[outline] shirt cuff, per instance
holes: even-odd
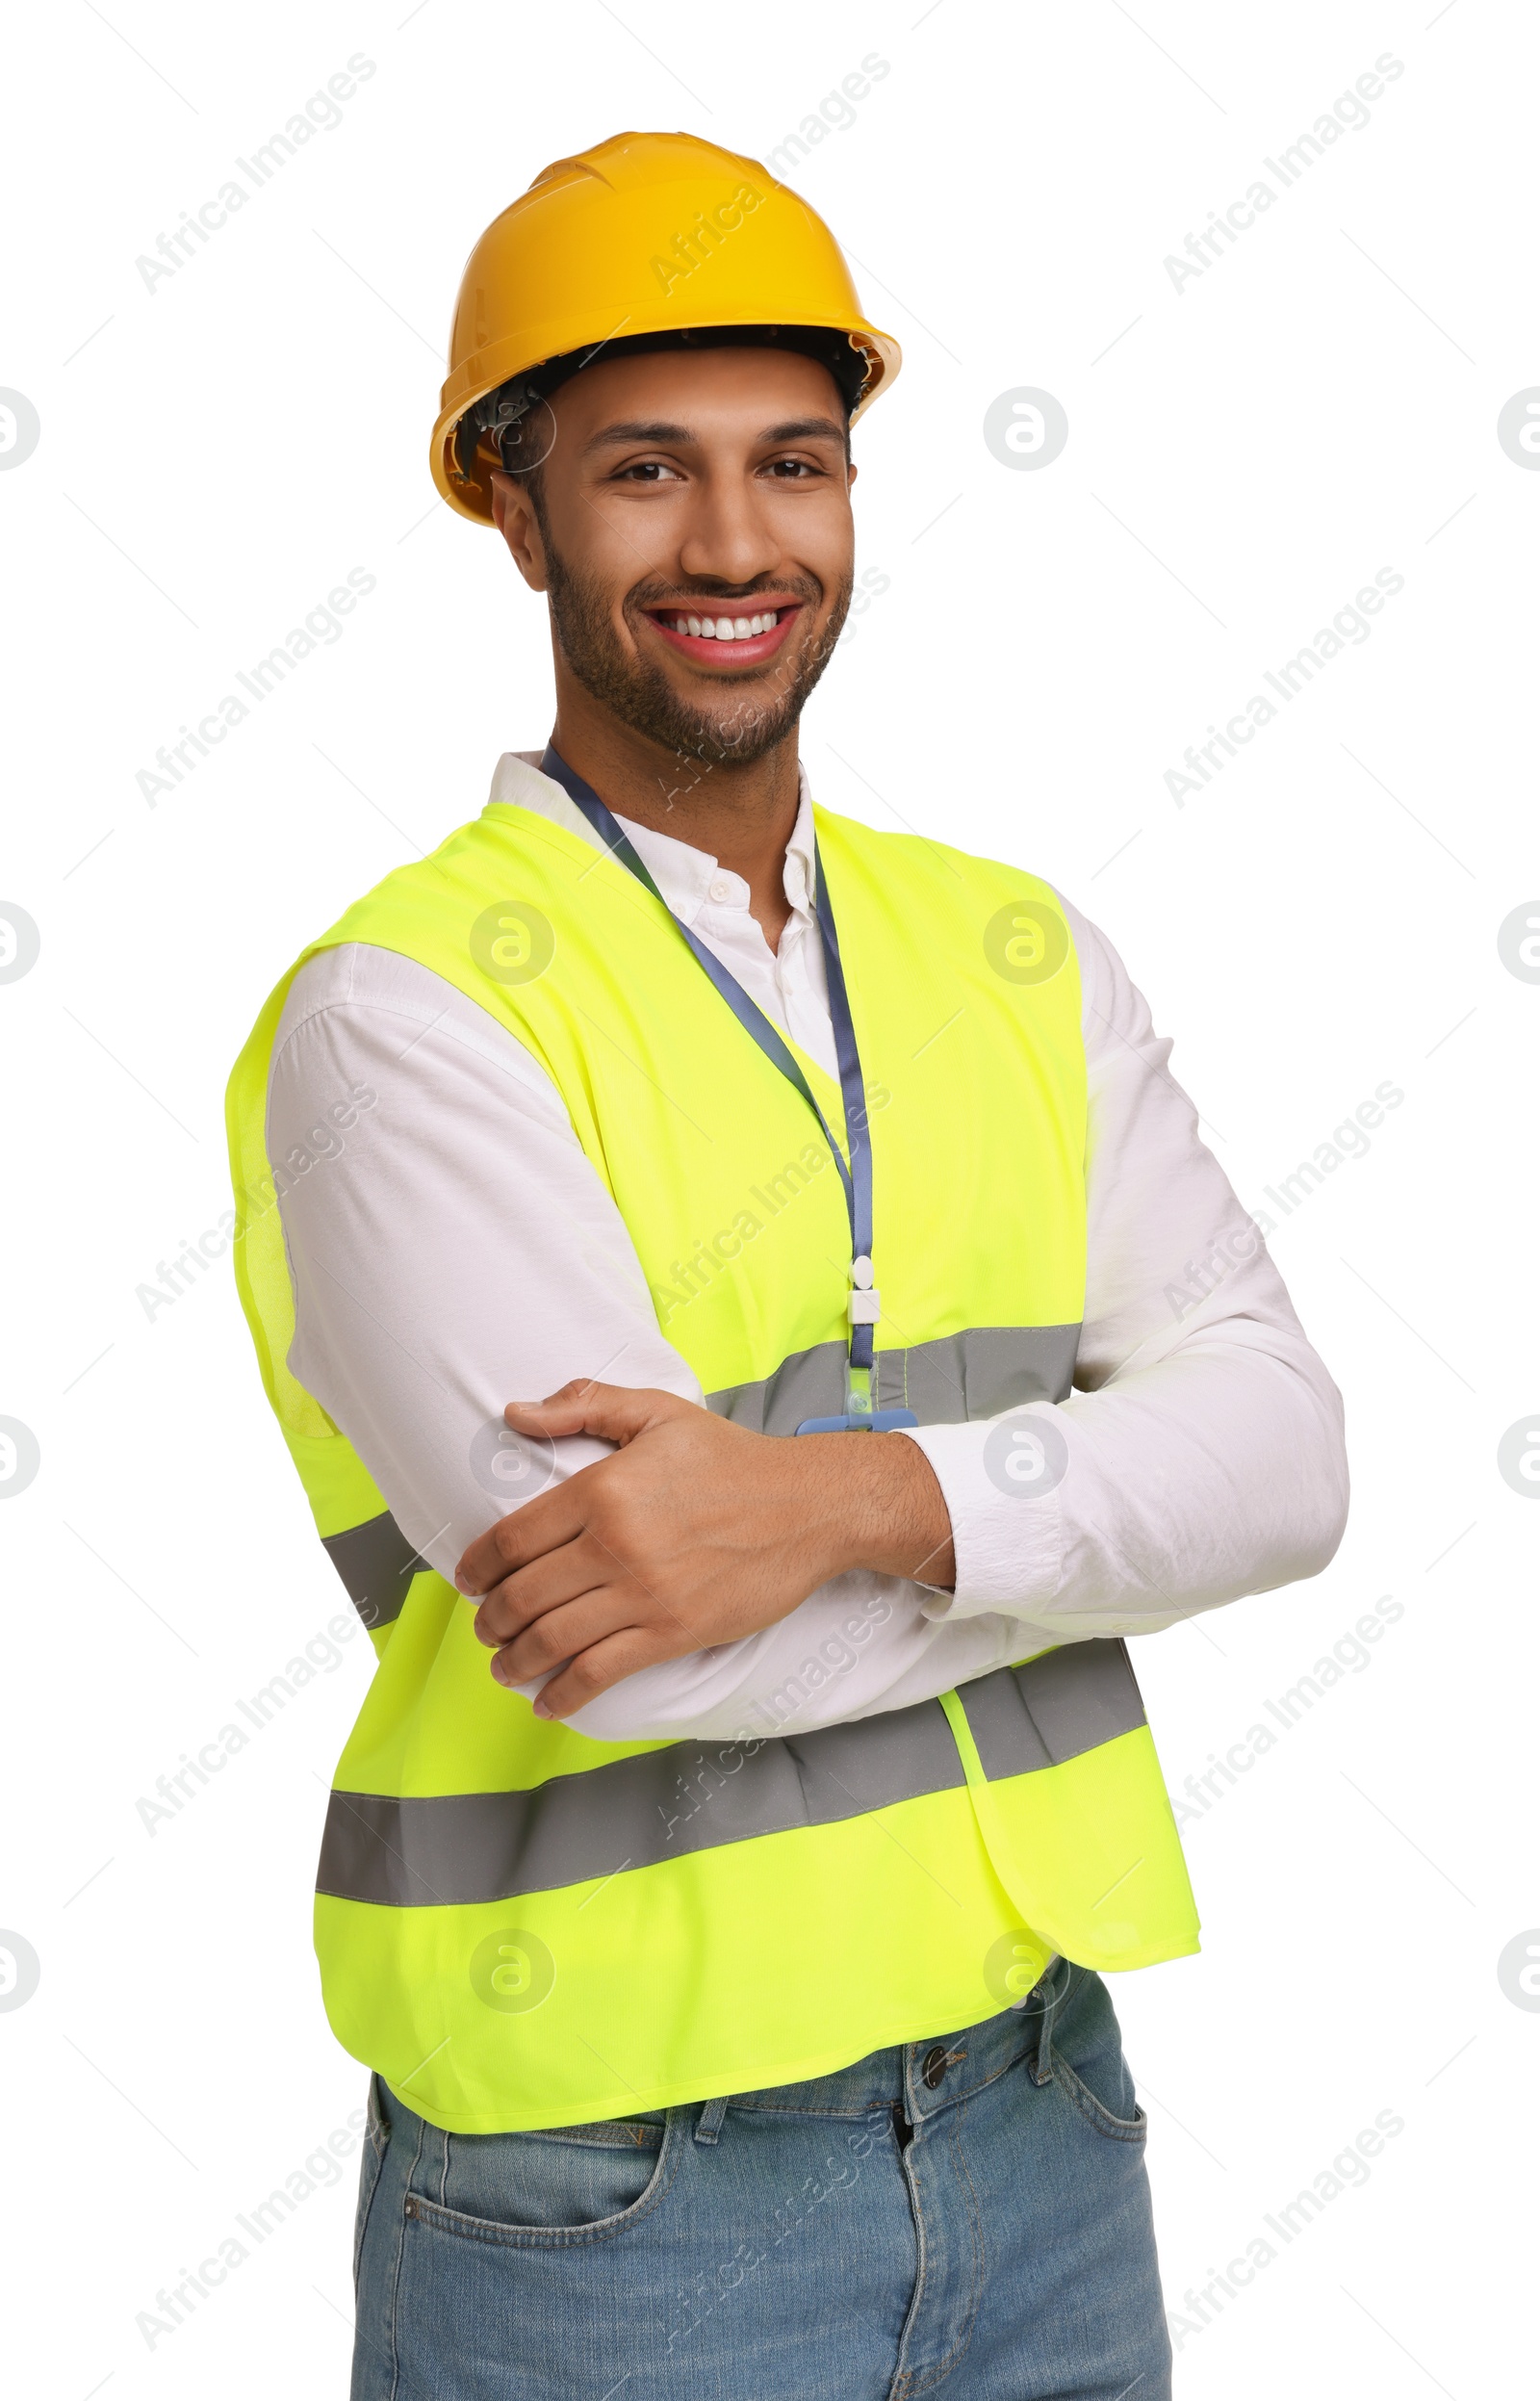
[[[951,1518],[957,1582],[953,1593],[937,1592],[925,1613],[933,1617],[972,1615],[994,1611],[1028,1616],[1051,1605],[1062,1580],[1065,1543],[1058,1482],[1066,1448],[1052,1403],[1014,1410],[1005,1419],[903,1430],[925,1455],[938,1482]],[[1033,1426],[1047,1421],[1041,1441],[1032,1439]]]

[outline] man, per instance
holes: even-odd
[[[551,168],[486,233],[467,267],[432,461],[458,513],[496,528],[551,615],[557,704],[550,747],[501,759],[483,816],[359,902],[277,987],[231,1082],[242,1284],[269,1389],[332,1557],[372,1629],[380,1661],[332,1794],[319,1880],[318,1942],[332,2026],[375,2074],[359,2215],[357,2396],[958,2397],[1164,2394],[1169,2376],[1138,2110],[1099,1968],[1132,1968],[1196,1949],[1196,1913],[1123,1638],[1321,1570],[1339,1540],[1347,1495],[1339,1405],[1111,946],[1030,873],[815,811],[797,760],[798,714],[831,656],[853,591],[850,424],[898,372],[822,222],[757,165],[682,136],[623,136]],[[925,762],[927,790],[988,762]]]

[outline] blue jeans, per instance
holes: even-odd
[[[819,2079],[550,2132],[450,2136],[421,2120],[374,2079],[359,2202],[354,2401],[903,2401],[931,2392],[964,2401],[1169,2401],[1169,2361],[1143,2157],[1144,2132],[1109,1996],[1097,1975],[1058,1961],[1023,2004],[962,2031],[879,2052]]]

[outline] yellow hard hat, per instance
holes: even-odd
[[[860,385],[852,384],[853,419],[900,371],[900,346],[865,321],[841,251],[821,218],[761,166],[687,134],[624,134],[551,166],[485,230],[467,262],[453,319],[448,374],[430,452],[433,480],[450,505],[475,522],[491,522],[490,472],[500,464],[500,451],[466,419],[488,395],[547,362],[667,335],[729,327],[820,331],[848,341]]]

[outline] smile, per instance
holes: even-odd
[[[754,609],[742,605],[719,607],[716,613],[707,614],[675,606],[645,611],[649,621],[667,643],[691,658],[715,664],[752,665],[770,658],[783,643],[788,629],[801,612],[802,603],[794,602],[783,607]]]

